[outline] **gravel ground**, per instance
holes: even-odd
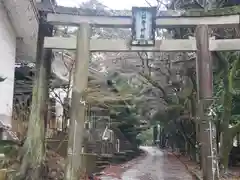
[[[108,173],[108,175],[104,176],[101,177],[101,180],[117,180],[121,179],[122,180],[193,180],[192,176],[190,175],[185,167],[176,157],[176,156],[169,154],[154,147],[142,147],[143,150],[147,152],[147,155],[141,159],[136,160],[133,165],[129,166],[125,171],[120,174]],[[115,172],[121,172],[116,170],[115,170]]]

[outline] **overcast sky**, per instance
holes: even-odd
[[[112,9],[131,9],[132,6],[140,6],[138,7],[144,6],[148,6],[148,5],[145,0],[99,0],[99,2],[100,2]],[[71,6],[76,7],[83,2],[88,1],[86,0],[57,0],[58,4],[64,6]],[[148,0],[152,5],[156,5],[156,0]]]

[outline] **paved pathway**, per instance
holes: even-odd
[[[155,147],[142,147],[142,149],[146,151],[148,154],[145,158],[136,163],[136,164],[126,171],[121,175],[122,179],[123,180],[193,180],[192,176],[188,173],[185,167],[176,157],[172,155],[168,155],[167,153],[160,150]],[[115,180],[114,178],[106,177],[102,177],[102,180]]]

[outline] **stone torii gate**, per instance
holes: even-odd
[[[214,180],[218,179],[218,165],[216,155],[215,138],[215,130],[211,121],[206,112],[212,101],[212,72],[211,51],[233,51],[240,50],[240,39],[222,39],[216,40],[208,36],[208,26],[229,26],[239,24],[240,15],[235,15],[208,17],[156,17],[156,28],[183,27],[196,27],[196,38],[188,39],[164,40],[156,40],[154,45],[150,46],[132,46],[129,40],[118,40],[90,39],[91,24],[98,27],[111,27],[128,28],[132,27],[132,16],[83,16],[64,14],[53,14],[51,13],[47,15],[47,22],[53,25],[71,25],[79,27],[77,38],[51,37],[45,37],[44,44],[44,48],[49,49],[61,49],[76,50],[77,54],[76,59],[76,67],[74,75],[74,80],[72,96],[71,112],[70,116],[71,122],[69,141],[68,160],[66,175],[66,179],[75,179],[77,172],[82,168],[81,161],[81,152],[84,123],[84,106],[82,94],[87,87],[88,69],[91,52],[166,52],[197,52],[197,63],[196,61],[198,84],[198,102],[201,106],[201,112],[198,118],[200,123],[202,164],[204,180]]]

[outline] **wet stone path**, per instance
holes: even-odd
[[[141,148],[147,152],[147,153],[146,157],[145,157],[123,173],[121,175],[121,179],[124,180],[193,180],[192,176],[189,174],[185,167],[175,156],[167,154],[167,153],[160,150],[155,147],[143,147]],[[119,178],[108,177],[106,176],[101,178],[103,180],[119,180]]]

